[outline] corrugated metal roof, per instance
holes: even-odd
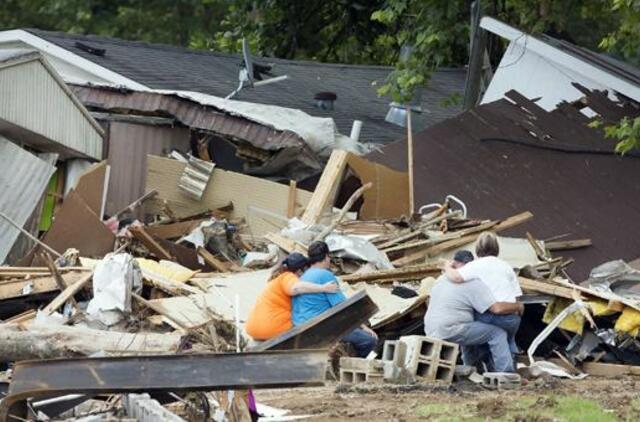
[[[140,113],[160,113],[174,117],[186,126],[211,131],[240,140],[246,141],[259,148],[267,150],[277,150],[289,147],[302,147],[306,144],[296,133],[289,131],[277,130],[241,117],[235,116],[219,111],[212,107],[206,107],[192,101],[172,95],[144,92],[120,90],[105,88],[70,85],[71,89],[80,100],[89,107],[112,111],[133,110]]]
[[[77,98],[75,98],[66,85],[49,65],[39,52],[24,50],[9,50],[0,57],[0,120],[2,132],[13,138],[35,146],[42,151],[59,152],[63,157],[76,156],[102,159],[103,145],[103,130]]]
[[[562,104],[552,112],[547,112],[513,91],[509,98],[480,106],[414,135],[415,206],[443,200],[450,193],[464,200],[472,217],[499,219],[527,210],[535,214],[532,221],[513,230],[512,234],[523,235],[526,230],[541,239],[567,234],[567,239],[592,238],[593,246],[573,251],[564,251],[559,255],[575,258],[575,263],[568,268],[569,274],[579,281],[586,278],[591,268],[611,259],[635,259],[640,252],[640,170],[640,158],[631,156],[621,157],[612,153],[613,140],[605,140],[602,131],[587,127],[589,120],[576,109],[585,104]],[[609,101],[604,93],[586,91],[586,104],[608,120],[623,111],[631,117],[640,115],[637,105],[623,105]],[[406,169],[406,140],[401,140],[385,147],[379,152],[372,153],[368,158],[400,170]]]
[[[41,198],[50,178],[55,171],[55,167],[38,158],[7,139],[0,136],[0,211],[20,225],[24,225]],[[4,261],[20,232],[2,218],[0,218],[0,264]]]

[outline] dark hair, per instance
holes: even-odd
[[[306,269],[309,264],[309,260],[300,253],[294,252],[281,261],[279,265],[275,268],[271,275],[270,279],[273,279],[285,272],[295,272]]]
[[[453,258],[454,261],[464,264],[468,263],[474,260],[474,256],[473,255],[470,251],[466,250],[457,250]]]
[[[309,264],[312,265],[323,260],[328,256],[329,252],[329,247],[325,242],[321,241],[315,241],[309,245],[308,250]]]
[[[495,234],[491,232],[483,232],[479,237],[477,241],[476,248],[476,254],[478,257],[495,256],[497,257],[499,253],[499,246],[497,238]]]

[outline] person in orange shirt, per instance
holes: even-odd
[[[308,259],[299,253],[291,253],[275,271],[263,292],[262,292],[252,310],[245,326],[246,331],[255,341],[264,341],[277,336],[292,328],[291,311],[291,297],[302,294],[313,293],[334,293],[339,290],[336,282],[323,285],[300,281],[299,277],[308,266]]]

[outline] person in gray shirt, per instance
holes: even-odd
[[[457,343],[461,346],[463,362],[467,365],[476,366],[480,363],[482,345],[488,345],[491,355],[490,370],[501,372],[515,372],[513,360],[509,345],[507,332],[499,327],[474,320],[474,311],[481,313],[488,311],[497,314],[523,313],[524,306],[520,303],[496,302],[492,294],[480,280],[473,280],[463,283],[454,283],[441,275],[431,290],[429,304],[424,320],[425,332],[427,336]],[[454,257],[453,266],[459,268],[474,259],[470,251],[457,251]]]

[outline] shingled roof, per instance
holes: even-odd
[[[622,157],[612,152],[615,142],[605,139],[601,130],[588,127],[589,119],[578,110],[588,106],[609,123],[623,116],[638,117],[640,113],[637,103],[619,103],[610,101],[606,94],[577,86],[585,95],[584,100],[572,104],[564,103],[551,113],[514,91],[507,93],[507,98],[479,106],[417,134],[414,139],[415,206],[443,201],[446,195],[453,194],[465,201],[471,216],[479,218],[505,218],[524,211],[531,211],[535,217],[524,226],[514,229],[511,234],[520,236],[529,231],[540,240],[565,234],[567,239],[592,238],[593,245],[587,248],[557,254],[576,259],[567,271],[577,281],[585,280],[591,268],[612,259],[633,260],[640,255],[640,180],[640,159],[636,153]],[[406,169],[406,141],[402,140],[384,147],[381,152],[372,153],[368,158],[399,170]]]
[[[302,110],[314,116],[332,117],[342,133],[349,135],[353,120],[364,121],[360,141],[382,143],[394,141],[404,133],[403,129],[384,121],[390,100],[378,97],[376,90],[382,85],[390,71],[391,67],[332,64],[265,58],[255,60],[263,64],[274,63],[274,75],[289,75],[289,80],[252,89],[246,89],[233,99],[251,102],[275,105]],[[224,97],[233,91],[238,85],[238,73],[242,60],[239,55],[227,54],[89,35],[82,35],[27,29],[33,34],[123,76],[154,89],[189,90]],[[460,113],[460,106],[444,107],[441,102],[454,94],[462,94],[464,89],[465,69],[442,69],[434,74],[422,97],[422,105],[428,112],[414,117],[414,124],[420,128],[424,128]],[[313,98],[316,93],[329,91],[338,95],[333,110],[327,111],[315,108]],[[104,51],[104,55],[98,55],[77,47],[76,42]]]

